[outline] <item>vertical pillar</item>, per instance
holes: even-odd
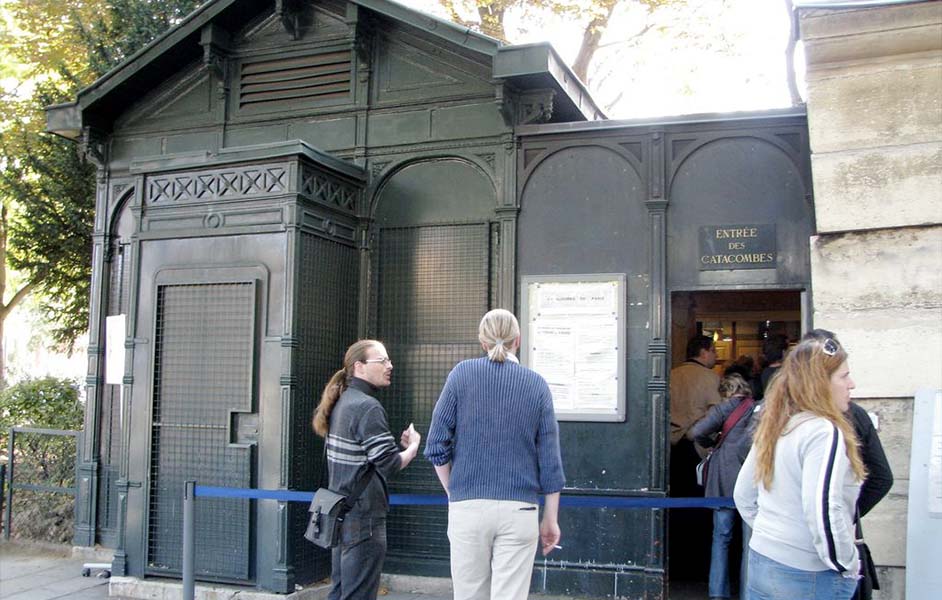
[[[128,278],[129,282],[125,346],[125,368],[120,397],[120,433],[122,439],[116,486],[118,499],[117,506],[117,541],[112,560],[112,574],[118,576],[126,576],[128,571],[128,557],[126,549],[127,511],[129,493],[132,488],[140,490],[143,484],[139,481],[131,482],[129,456],[131,440],[132,414],[133,405],[132,396],[134,385],[133,371],[136,334],[138,297],[138,281],[140,269],[141,243],[137,235],[140,230],[143,200],[144,178],[139,176],[133,183],[132,197],[129,201],[133,222],[133,231],[129,248],[129,255],[125,256],[125,268],[129,270]],[[120,195],[116,185],[115,196]]]
[[[100,143],[92,138],[92,131],[85,129],[82,142],[86,155],[98,166],[97,175],[95,218],[92,239],[92,278],[90,295],[88,361],[86,376],[86,400],[83,443],[78,453],[79,457],[73,544],[80,546],[93,546],[96,541],[97,503],[99,472],[100,407],[104,380],[104,315],[106,311],[108,294],[106,257],[108,246],[106,227],[108,207],[108,174]]]
[[[514,135],[510,133],[503,136],[503,159],[499,161],[495,160],[495,165],[502,164],[502,188],[498,193],[498,206],[496,210],[499,226],[499,267],[498,288],[496,296],[499,307],[514,311],[516,299],[516,231],[519,209],[519,202],[516,183],[517,155]]]
[[[651,329],[648,352],[648,394],[652,409],[651,448],[652,455],[650,484],[652,489],[666,489],[666,475],[667,463],[665,454],[667,435],[668,413],[667,392],[667,353],[669,345],[668,332],[666,274],[666,218],[667,200],[665,194],[664,152],[663,133],[654,132],[649,142],[650,153],[649,168],[649,195],[646,204],[648,211],[648,226],[651,262],[650,267],[650,285],[649,314]]]
[[[653,132],[648,143],[649,152],[648,197],[646,204],[648,211],[648,230],[650,249],[650,280],[649,317],[651,332],[648,347],[648,378],[647,391],[649,404],[651,408],[651,436],[650,489],[666,491],[668,462],[667,452],[668,430],[668,364],[667,355],[669,347],[667,310],[668,298],[666,282],[666,220],[667,198],[665,190],[665,149],[663,132]],[[666,538],[666,511],[662,510],[651,510],[649,555],[651,566],[663,570],[667,559],[664,551]],[[665,595],[667,582],[665,578],[648,578],[648,588],[655,597]]]

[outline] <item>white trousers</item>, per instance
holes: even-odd
[[[538,505],[517,501],[476,500],[449,503],[448,522],[448,535],[450,542],[451,568],[455,600],[527,600],[539,534]]]

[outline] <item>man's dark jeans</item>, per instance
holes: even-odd
[[[333,548],[331,577],[333,585],[327,600],[372,600],[376,599],[387,546],[385,518],[348,520],[343,524],[341,534],[341,544]]]

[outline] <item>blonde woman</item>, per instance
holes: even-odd
[[[565,481],[561,463],[558,430],[549,388],[543,377],[519,364],[515,354],[520,344],[520,329],[515,316],[506,310],[496,309],[485,314],[479,326],[479,340],[487,356],[460,362],[449,375],[435,407],[424,454],[432,463],[449,498],[448,523],[454,600],[525,600],[528,596],[535,552],[539,541],[544,555],[552,551],[561,538],[557,518],[560,493]],[[538,518],[539,496],[546,498],[541,522]]]
[[[849,599],[856,589],[859,559],[854,540],[853,518],[860,485],[866,475],[853,426],[845,416],[854,384],[849,373],[846,352],[835,339],[804,339],[785,358],[781,368],[767,390],[751,450],[738,476],[734,496],[738,511],[753,531],[750,543],[747,592],[749,600],[780,598],[826,599]]]

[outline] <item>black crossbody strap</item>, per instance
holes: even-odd
[[[367,487],[371,479],[375,469],[373,464],[369,463],[367,470],[361,477],[356,486],[350,495],[346,497],[345,503],[347,507],[347,510],[351,510],[359,497]]]

